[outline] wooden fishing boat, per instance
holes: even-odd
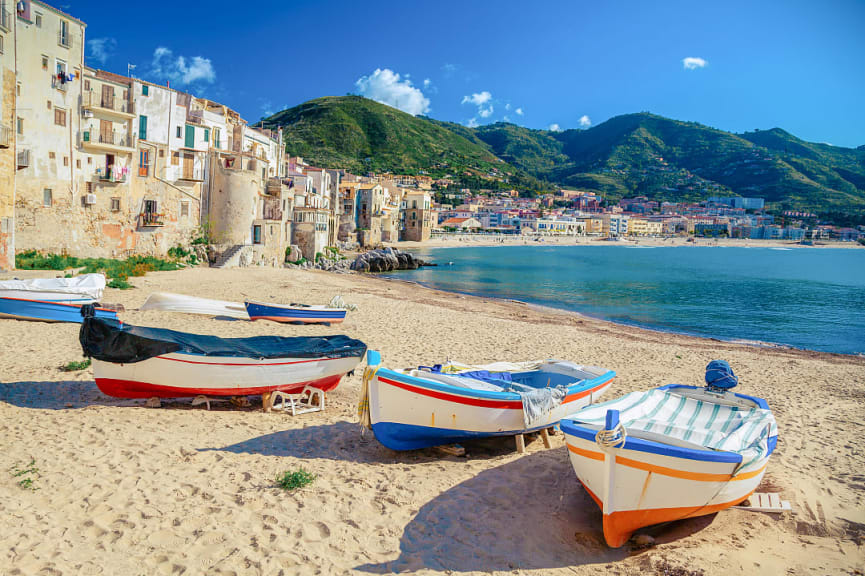
[[[209,396],[264,395],[274,391],[297,392],[308,386],[325,391],[334,389],[344,375],[359,363],[366,349],[365,343],[343,335],[289,338],[273,336],[242,338],[223,338],[129,325],[90,317],[84,320],[80,333],[80,341],[85,355],[92,358],[95,381],[101,391],[111,396],[126,398]]]
[[[287,323],[322,323],[326,324],[335,323],[340,323],[346,318],[346,309],[331,308],[326,306],[315,305],[293,304],[285,305],[252,301],[246,301],[245,305],[250,320],[268,320]]]
[[[620,547],[640,527],[714,513],[745,501],[759,485],[777,441],[777,425],[765,400],[728,391],[738,383],[726,362],[714,361],[707,368],[706,388],[673,384],[644,392],[636,392],[615,400],[587,407],[561,421],[572,465],[579,480],[603,512],[603,532],[609,547]]]
[[[249,320],[245,306],[241,303],[208,299],[185,295],[161,292],[157,292],[149,295],[145,302],[139,310],[148,310],[175,312],[232,318],[240,320]]]
[[[365,373],[363,394],[359,409],[362,423],[372,430],[377,440],[392,450],[408,450],[459,442],[467,439],[496,436],[514,436],[551,427],[568,414],[594,401],[609,388],[615,375],[614,371],[557,360],[519,363],[499,363],[481,366],[471,366],[454,363],[402,371],[383,368],[379,352],[369,351],[367,359],[368,367]]]
[[[81,305],[94,303],[102,297],[106,282],[103,274],[85,274],[70,278],[53,278],[0,281],[0,318],[50,322],[66,322],[77,323],[81,322]],[[95,307],[96,317],[116,319],[116,312],[102,307]]]

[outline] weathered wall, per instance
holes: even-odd
[[[310,261],[313,261],[317,252],[323,252],[327,244],[327,231],[316,230],[314,222],[294,222],[292,229],[292,243],[300,248],[303,257]]]
[[[207,218],[212,243],[226,246],[252,244],[252,227],[256,217],[257,204],[260,192],[260,178],[255,172],[225,168],[215,161],[211,171],[212,180],[210,185],[209,212]]]
[[[13,51],[8,48],[0,58],[0,123],[5,132],[6,142],[6,147],[0,146],[0,270],[7,270],[14,269],[15,239],[14,210],[15,194],[16,151],[15,138],[15,91],[16,81],[13,57],[9,53]],[[7,36],[7,40],[12,46],[11,37]]]

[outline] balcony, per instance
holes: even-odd
[[[177,180],[188,181],[204,181],[204,170],[201,166],[183,165],[180,168]]]
[[[134,107],[134,103],[114,98],[107,98],[91,91],[87,92],[82,95],[82,109],[89,110],[126,119],[131,119],[135,117]]]
[[[11,13],[5,9],[6,3],[7,2],[3,2],[0,6],[0,29],[5,32],[9,32],[11,25]]]
[[[203,115],[205,111],[201,110],[189,110],[187,113],[187,123],[199,125],[203,125],[204,121]]]
[[[56,75],[52,75],[52,87],[64,93],[68,91],[68,88],[71,83],[69,82],[64,82],[59,79]]]
[[[152,212],[142,212],[139,216],[139,227],[161,227],[165,225],[164,214]]]
[[[279,199],[264,198],[262,214],[264,220],[282,220],[283,214],[281,208],[281,203]]]
[[[96,177],[100,182],[115,183],[125,183],[127,180],[127,173],[119,171],[109,166],[104,167],[98,167],[96,170]]]
[[[67,27],[67,31],[59,30],[58,33],[58,45],[65,48],[71,48],[72,44],[72,36]]]
[[[102,133],[92,127],[81,132],[81,137],[79,143],[81,147],[102,151],[106,150],[111,151],[132,152],[134,144],[131,137],[127,135],[121,135],[114,133]]]
[[[29,148],[28,150],[22,150],[17,153],[17,169],[25,168],[29,167],[31,161],[30,156],[31,156]]]
[[[12,129],[8,126],[0,122],[0,148],[9,148],[12,142]]]

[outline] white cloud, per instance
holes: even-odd
[[[488,91],[483,91],[479,93],[475,93],[470,96],[464,96],[461,102],[463,104],[469,103],[474,104],[480,107],[487,103],[492,99],[492,94]]]
[[[423,84],[424,88],[428,88],[432,83],[431,79],[427,78],[426,77],[423,81]]]
[[[101,65],[105,65],[106,61],[112,56],[117,45],[116,39],[109,37],[104,38],[95,38],[87,41],[87,59]]]
[[[216,79],[216,73],[210,59],[199,56],[189,58],[182,56],[175,56],[169,48],[160,46],[155,49],[153,57],[151,73],[155,78],[167,80],[183,86],[187,86],[192,84],[207,83],[212,84]]]
[[[482,118],[487,118],[492,115],[494,109],[492,105],[489,106],[484,108],[479,108],[478,113],[478,115]]]
[[[376,69],[372,74],[360,78],[355,83],[361,95],[376,101],[401,110],[413,115],[428,113],[430,109],[430,102],[419,88],[413,86],[407,75],[403,80],[400,75],[389,69]]]
[[[559,124],[555,123],[553,123],[549,125],[548,130],[555,132],[559,132],[563,130],[562,129]]]
[[[588,115],[582,115],[584,116],[580,117],[579,122],[580,127],[586,128],[590,126],[592,124],[591,120]]]
[[[505,106],[505,110],[508,111],[510,111],[511,107],[511,104],[509,103],[508,102]]]
[[[471,118],[466,124],[467,127],[473,128],[478,126],[478,123],[477,118]]]
[[[505,122],[510,122],[511,120],[509,116],[508,115],[504,115],[502,119]]]
[[[682,60],[684,69],[689,70],[693,70],[703,68],[708,65],[708,61],[702,58],[696,57],[687,57]]]
[[[515,110],[516,114],[522,116],[523,114],[523,109],[520,107]]]

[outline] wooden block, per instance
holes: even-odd
[[[437,446],[436,449],[439,452],[447,455],[461,457],[465,456],[466,451],[462,446],[458,444],[451,445]]]
[[[541,430],[541,435],[545,448],[549,449],[551,448],[551,444],[548,433],[548,428],[547,430],[546,428]]]
[[[525,453],[525,440],[523,434],[519,434],[515,436],[517,452],[521,454]]]
[[[270,412],[272,408],[272,392],[264,392],[262,395],[262,407],[264,412]]]

